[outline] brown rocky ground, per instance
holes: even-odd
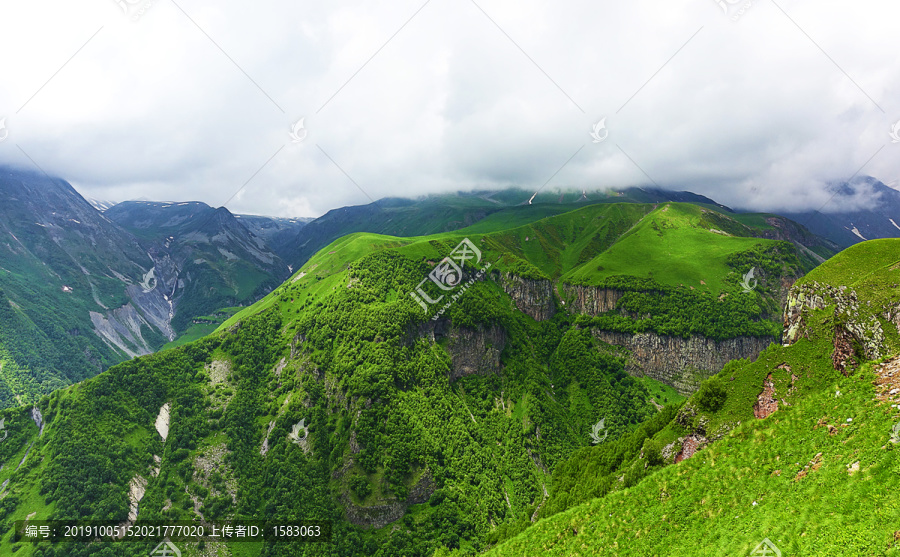
[[[778,402],[776,398],[774,383],[771,372],[765,379],[762,392],[758,395],[758,399],[753,408],[754,416],[758,419],[765,418],[778,410]]]
[[[895,357],[881,364],[877,364],[874,368],[877,377],[874,382],[877,401],[884,403],[890,403],[892,406],[900,404],[900,355]]]

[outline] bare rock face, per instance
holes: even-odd
[[[891,307],[891,305],[885,309],[882,315],[886,320],[894,324],[894,326],[900,331],[900,305]]]
[[[570,301],[571,307],[567,308],[570,312],[590,315],[595,316],[601,313],[614,310],[618,301],[625,293],[621,291],[602,287],[565,284],[559,284],[564,297]]]
[[[416,337],[424,337],[435,343],[442,338],[448,338],[447,349],[452,360],[451,381],[470,375],[484,375],[501,372],[500,356],[507,342],[507,333],[501,326],[493,325],[488,327],[480,326],[476,329],[466,328],[453,328],[451,322],[445,318],[422,323],[415,332]],[[408,343],[413,338],[407,338]]]
[[[594,337],[603,342],[625,348],[629,353],[626,364],[626,371],[633,376],[649,376],[673,387],[682,394],[688,395],[695,391],[703,380],[719,372],[729,361],[740,358],[754,360],[775,338],[741,337],[720,341],[698,336],[687,338],[658,335],[654,333],[629,334],[599,330],[593,330]]]
[[[39,437],[42,436],[44,428],[43,416],[37,406],[34,406],[31,411],[32,420],[34,421],[36,425],[39,429]],[[2,426],[1,422],[0,426]]]
[[[781,277],[778,289],[778,299],[780,308],[785,308],[788,302],[790,296],[790,292],[797,279],[796,277]],[[777,315],[766,316],[773,320],[777,318]]]
[[[421,504],[427,502],[430,497],[434,492],[436,487],[430,471],[426,470],[418,481],[410,491],[406,501],[406,505]]]
[[[867,311],[861,311],[860,303],[856,292],[851,288],[844,286],[837,287],[814,282],[793,287],[784,310],[784,345],[790,345],[802,338],[808,338],[810,334],[807,324],[808,316],[812,311],[834,306],[834,314],[835,324],[833,334],[834,353],[833,358],[833,367],[846,375],[858,365],[857,350],[868,360],[878,360],[886,354],[885,335],[880,322],[874,314]],[[891,322],[900,321],[900,311],[896,315],[897,308],[887,308],[881,315]]]
[[[453,365],[450,381],[472,374],[485,375],[492,373],[499,373],[501,369],[500,356],[506,344],[507,338],[506,331],[501,327],[495,325],[490,327],[474,329],[462,328],[450,331],[448,349]]]
[[[98,312],[91,311],[89,314],[95,329],[95,333],[105,340],[110,344],[115,346],[130,357],[140,356],[152,353],[152,349],[141,334],[141,327],[149,324],[139,312],[130,303],[119,308],[107,312],[105,316]]]
[[[846,376],[859,365],[854,345],[854,336],[847,328],[838,324],[835,328],[833,341],[834,351],[832,355],[832,361],[834,369],[840,371]]]
[[[801,338],[805,337],[807,332],[804,321],[804,312],[825,308],[827,303],[820,289],[807,285],[793,288],[784,307],[783,326],[783,343],[792,344]]]
[[[169,432],[170,418],[170,405],[167,401],[160,409],[155,422],[155,427],[164,442],[166,441]]]
[[[415,504],[426,503],[436,489],[434,481],[430,471],[426,470],[411,489],[406,499],[402,501],[394,500],[386,501],[381,504],[363,507],[353,503],[348,493],[342,493],[341,500],[345,509],[345,515],[348,521],[354,525],[364,528],[381,528],[402,518],[409,506]]]
[[[146,479],[139,475],[135,475],[132,479],[129,485],[129,491],[128,495],[129,499],[129,504],[128,523],[133,524],[137,519],[139,511],[139,504],[145,494],[148,483]]]
[[[405,512],[405,507],[403,503],[395,501],[391,503],[362,507],[351,502],[349,495],[344,494],[342,501],[344,505],[346,519],[353,525],[364,528],[380,528],[398,520],[402,517]]]
[[[674,457],[674,462],[677,463],[690,458],[698,451],[708,444],[708,440],[701,435],[696,434],[692,434],[679,440],[682,445],[682,450]]]
[[[778,410],[778,402],[776,398],[774,383],[771,372],[765,379],[762,392],[758,395],[758,399],[753,408],[754,416],[758,419],[765,418]]]
[[[269,437],[275,425],[275,420],[271,420],[268,425],[266,434],[264,438],[261,446],[260,451],[261,456],[266,456],[269,450]]]
[[[523,312],[537,321],[542,321],[552,318],[556,311],[553,283],[549,280],[526,279],[509,273],[503,273],[499,279],[499,283],[506,293],[510,295],[519,311]]]

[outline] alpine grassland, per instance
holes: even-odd
[[[790,346],[772,345],[754,361],[733,361],[684,404],[670,424],[660,431],[658,443],[648,443],[636,463],[639,470],[672,456],[658,451],[670,438],[703,434],[711,443],[688,459],[663,468],[630,485],[627,474],[617,478],[619,489],[604,489],[606,448],[581,449],[555,471],[555,495],[578,505],[558,504],[559,512],[540,521],[520,535],[490,550],[487,555],[721,555],[750,555],[767,538],[785,555],[900,555],[897,526],[900,507],[891,495],[900,485],[900,473],[895,452],[900,439],[897,395],[900,366],[896,313],[900,303],[900,240],[875,240],[848,248],[800,279],[788,309],[808,301],[798,312],[800,333]],[[874,324],[885,334],[853,339],[842,346],[841,328],[859,329]],[[856,352],[858,366],[841,370],[833,357],[840,347]],[[880,357],[867,359],[865,353],[873,348]],[[599,485],[593,493],[583,494],[587,485]]]
[[[33,408],[11,408],[0,413],[9,436],[0,443],[0,519],[2,552],[25,556],[146,555],[155,544],[101,540],[91,543],[12,542],[12,524],[22,520],[128,520],[129,510],[141,521],[253,519],[277,522],[320,520],[333,523],[332,543],[184,543],[182,554],[394,556],[499,552],[588,551],[563,544],[569,534],[552,528],[586,508],[627,497],[660,478],[677,478],[743,435],[754,438],[753,404],[773,362],[783,357],[801,378],[793,391],[784,390],[789,371],[773,372],[777,391],[790,405],[759,424],[781,424],[835,384],[849,390],[862,375],[845,376],[829,368],[828,340],[804,339],[787,349],[775,344],[754,362],[734,361],[687,402],[670,385],[626,373],[627,353],[598,341],[599,330],[685,337],[778,339],[780,284],[812,268],[791,243],[754,237],[751,229],[711,209],[685,204],[604,203],[544,217],[540,210],[522,209],[539,220],[499,217],[477,229],[410,238],[361,232],[342,237],[316,253],[291,278],[253,306],[200,319],[202,326],[225,318],[212,335],[122,363],[93,378],[40,397]],[[466,239],[481,256],[460,266],[465,289],[440,315],[411,296]],[[562,294],[567,285],[621,291],[616,306],[596,315],[580,315]],[[669,516],[643,499],[632,507],[610,502],[610,524],[622,529],[645,512]],[[708,437],[712,444],[681,464],[671,465],[692,434]],[[727,481],[752,475],[740,459],[763,454],[762,445],[745,454],[728,449],[735,463]],[[604,255],[623,243],[643,254],[629,267]],[[751,293],[741,285],[754,267],[760,273]],[[514,286],[546,292],[537,302]],[[800,445],[781,456],[800,462]],[[727,489],[711,478],[705,489]],[[695,316],[710,315],[706,326]]]

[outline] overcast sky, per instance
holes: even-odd
[[[735,207],[764,210],[818,208],[829,199],[824,183],[869,174],[896,188],[900,172],[900,142],[893,144],[890,132],[900,116],[900,4],[895,0],[818,1],[648,0],[629,1],[437,0],[346,1],[94,0],[90,2],[5,0],[0,11],[0,162],[35,167],[66,178],[85,195],[103,199],[199,200],[237,212],[287,216],[318,216],[332,208],[390,196],[418,196],[435,192],[505,187],[583,189],[647,185],[695,191]]]

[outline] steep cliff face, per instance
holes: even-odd
[[[604,342],[625,349],[628,354],[627,370],[631,375],[652,377],[674,387],[684,395],[695,391],[703,380],[721,370],[728,361],[740,358],[754,360],[775,338],[742,337],[721,341],[700,337],[685,338],[659,335],[652,333],[631,334],[597,330],[593,330],[594,337]],[[548,281],[529,280],[505,274],[500,282],[520,310],[539,320],[552,317],[548,302],[553,300],[553,285]],[[559,287],[566,304],[565,309],[571,313],[595,316],[605,312],[613,311],[625,292],[608,288],[560,283]],[[778,287],[778,296],[784,304],[795,278],[783,276]]]
[[[780,308],[785,308],[789,299],[791,289],[798,279],[798,277],[781,277],[778,287],[778,299]],[[767,317],[773,320],[777,318],[777,315],[767,315]]]
[[[835,286],[813,282],[796,286],[792,289],[784,311],[784,344],[789,345],[795,343],[801,338],[808,338],[810,334],[810,319],[812,311],[821,310],[834,306],[833,337],[835,351],[833,361],[835,368],[845,373],[856,366],[858,359],[856,353],[858,349],[867,360],[877,360],[885,355],[885,334],[877,315],[871,312],[872,307],[862,311],[858,295],[854,289],[846,286]],[[899,321],[897,308],[889,306],[881,310],[881,316],[892,323]]]
[[[825,247],[836,252],[840,250],[839,245],[821,236],[817,236],[797,223],[804,221],[799,219],[794,220],[781,216],[774,216],[766,219],[767,224],[772,228],[759,231],[755,236],[767,239],[788,241],[795,245],[803,254],[818,262],[824,262],[824,258],[814,252],[810,248]]]
[[[470,375],[484,375],[501,372],[500,356],[507,343],[507,333],[502,327],[495,325],[489,327],[467,328],[453,328],[450,321],[446,319],[440,319],[436,321],[428,321],[420,325],[417,331],[417,337],[424,337],[434,342],[440,342],[443,338],[447,339],[446,348],[451,358],[452,364],[450,375],[451,381]]]
[[[504,290],[513,300],[517,308],[537,321],[541,321],[552,318],[556,311],[555,299],[553,289],[553,284],[550,280],[542,279],[527,279],[508,273],[504,273],[498,277],[498,282]]]
[[[891,324],[900,332],[900,304],[893,305],[888,303],[884,305],[883,311],[881,315],[887,322]]]
[[[145,300],[132,298],[140,311],[150,313],[146,316],[167,337],[171,331],[183,331],[190,324],[191,318],[225,306],[249,303],[281,284],[290,274],[289,267],[269,249],[264,239],[254,234],[236,217],[224,208],[215,209],[199,202],[179,203],[123,202],[108,210],[104,216],[133,234],[139,241],[153,261],[152,274],[144,276],[144,291],[162,290],[163,295],[156,297],[164,302],[162,312],[157,311],[157,304],[152,301],[147,308],[143,307]]]
[[[622,291],[602,287],[564,284],[559,285],[565,299],[570,300],[568,310],[571,312],[595,316],[601,313],[614,310],[618,301],[623,295]]]
[[[654,333],[629,334],[597,330],[592,330],[596,339],[609,344],[622,347],[627,351],[626,372],[636,376],[647,376],[672,386],[682,394],[689,394],[695,391],[703,380],[718,372],[731,360],[741,358],[755,360],[759,353],[775,340],[771,338],[743,337],[719,341],[703,337],[693,337],[687,338],[658,335]]]
[[[385,500],[370,506],[360,506],[353,503],[350,495],[346,492],[341,495],[341,501],[345,508],[345,518],[355,526],[366,528],[381,528],[403,517],[407,509],[410,505],[426,503],[436,488],[431,472],[426,469],[416,483],[412,486],[406,499],[401,501],[396,499]]]

